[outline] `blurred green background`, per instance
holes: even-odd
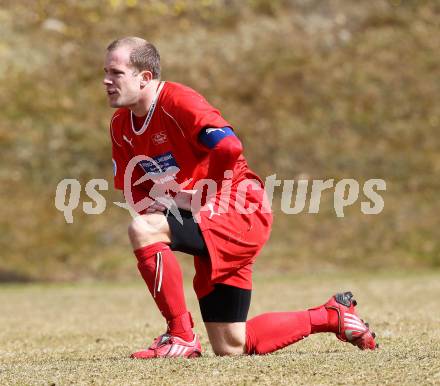
[[[251,167],[263,177],[276,173],[278,178],[335,178],[356,178],[361,184],[369,178],[383,178],[387,183],[384,211],[377,215],[363,215],[359,209],[363,196],[338,219],[334,213],[332,191],[323,194],[320,214],[285,215],[280,210],[279,194],[275,201],[275,223],[272,236],[258,261],[258,270],[322,271],[363,269],[384,270],[426,268],[440,266],[440,148],[440,41],[439,37],[440,1],[388,0],[361,1],[341,0],[260,0],[138,1],[134,0],[84,1],[0,1],[0,103],[2,107],[0,125],[0,280],[33,280],[117,279],[138,276],[126,235],[129,213],[111,203],[121,199],[120,192],[106,191],[107,210],[99,216],[84,215],[81,205],[88,198],[83,190],[79,206],[74,212],[74,224],[68,224],[54,206],[55,188],[62,178],[77,178],[83,186],[90,178],[104,178],[112,182],[111,148],[107,129],[111,114],[101,82],[105,46],[115,38],[130,35],[142,36],[155,43],[161,52],[164,79],[185,83],[202,93],[236,127]],[[186,271],[191,270],[191,258],[182,259]]]

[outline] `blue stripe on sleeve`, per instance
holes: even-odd
[[[208,128],[202,129],[199,135],[199,139],[201,143],[210,149],[214,148],[223,138],[231,136],[235,136],[234,131],[229,127],[223,127],[221,128]]]

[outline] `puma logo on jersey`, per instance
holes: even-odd
[[[132,144],[133,138],[129,139],[127,136],[123,135],[123,140],[127,142],[132,148],[133,146],[133,142]]]
[[[210,129],[206,129],[206,133],[209,134],[216,131],[221,131],[222,133],[226,133],[225,132],[223,129],[219,128],[208,128]]]

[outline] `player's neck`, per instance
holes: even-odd
[[[147,114],[156,95],[157,90],[160,82],[161,81],[157,79],[153,79],[144,89],[143,95],[139,101],[136,105],[130,107],[130,109],[136,117],[143,117]]]

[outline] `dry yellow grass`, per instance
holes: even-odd
[[[256,276],[251,316],[266,311],[299,309],[322,303],[332,292],[343,289],[351,289],[357,297],[361,315],[368,319],[379,337],[381,348],[378,352],[362,352],[347,344],[342,344],[332,335],[316,335],[271,355],[233,358],[217,358],[210,350],[192,291],[188,288],[189,300],[205,350],[204,356],[196,360],[170,360],[136,361],[128,359],[129,352],[140,347],[162,331],[163,323],[141,283],[117,284],[39,285],[16,285],[2,286],[0,293],[0,384],[159,384],[358,384],[440,384],[440,315],[439,311],[440,275],[439,271],[407,274],[353,275],[311,276]]]

